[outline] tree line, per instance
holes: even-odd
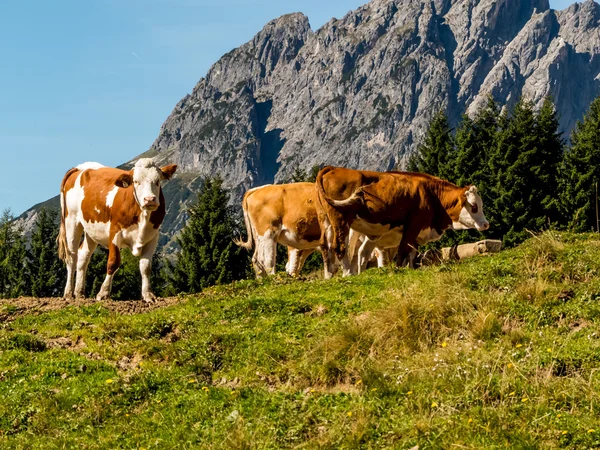
[[[551,227],[582,231],[598,230],[596,190],[600,175],[600,97],[592,103],[587,113],[574,129],[568,146],[560,132],[556,109],[549,98],[537,112],[529,101],[522,99],[510,110],[503,109],[490,98],[485,108],[472,118],[465,115],[453,131],[444,112],[437,113],[433,118],[418,153],[408,161],[408,169],[435,175],[461,186],[476,184],[484,202],[484,209],[491,226],[484,236],[475,231],[446,234],[439,245],[449,245],[484,237],[501,239],[509,246],[520,242],[535,232]],[[158,252],[153,258],[152,285],[157,295],[164,296],[199,292],[209,286],[226,283],[251,276],[250,254],[233,243],[232,237],[245,233],[238,213],[228,205],[229,196],[220,179],[206,178],[194,203],[187,211],[188,219],[185,227],[176,238],[179,249],[175,255],[166,256]],[[0,297],[8,298],[22,296],[49,297],[62,296],[67,272],[57,253],[58,211],[43,209],[38,214],[31,236],[26,237],[9,211],[5,211],[0,218]],[[122,252],[122,264],[113,284],[113,299],[138,298],[140,282],[138,260],[125,248]],[[99,248],[93,256],[88,269],[86,285],[88,297],[96,293],[105,278],[107,251]],[[314,181],[319,168],[315,166],[309,171],[298,168],[286,182]],[[307,270],[318,270],[323,265],[318,251],[306,263]],[[280,246],[278,258],[282,269],[288,253]]]
[[[552,100],[548,97],[537,112],[531,102],[521,98],[511,109],[502,109],[491,97],[486,106],[474,118],[464,115],[455,130],[451,129],[447,117],[443,111],[434,116],[418,153],[409,160],[408,170],[435,175],[461,186],[472,184],[477,186],[483,200],[485,214],[491,225],[484,237],[502,239],[506,246],[515,245],[536,232],[549,228],[567,229],[578,232],[598,230],[597,213],[597,185],[600,180],[600,98],[593,101],[588,111],[572,132],[569,146],[559,131],[559,120]],[[468,233],[449,233],[443,244],[451,244],[483,236],[473,230]]]

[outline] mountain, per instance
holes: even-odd
[[[431,117],[441,108],[447,111],[451,123],[456,124],[465,111],[473,115],[491,94],[498,103],[511,106],[522,95],[539,105],[548,94],[554,98],[561,120],[561,130],[568,134],[600,91],[600,6],[591,0],[559,12],[551,9],[547,0],[374,0],[341,18],[332,19],[317,31],[312,31],[307,17],[300,13],[285,15],[268,23],[252,40],[223,56],[178,104],[162,126],[155,142],[144,155],[179,164],[179,175],[166,189],[170,203],[168,221],[162,230],[170,237],[184,222],[183,208],[204,175],[221,175],[232,192],[232,201],[238,205],[244,191],[253,186],[286,180],[298,167],[308,169],[317,164],[332,164],[358,168],[384,170],[402,166],[411,152],[415,151]],[[24,213],[32,217],[34,210]]]

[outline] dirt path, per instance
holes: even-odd
[[[31,314],[36,315],[69,307],[88,306],[98,304],[112,311],[124,314],[138,314],[180,303],[185,299],[177,297],[162,298],[150,304],[140,300],[132,301],[97,301],[94,299],[73,299],[69,300],[62,298],[43,298],[21,297],[14,299],[0,299],[0,322],[4,322],[11,321],[18,317]]]

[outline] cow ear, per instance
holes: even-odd
[[[478,192],[476,186],[472,185],[470,186],[469,186],[465,192],[465,195],[467,200],[470,205],[475,206],[477,205],[477,198]]]
[[[131,174],[129,173],[123,173],[125,174],[121,174],[117,179],[116,178],[115,185],[121,188],[126,188],[132,184],[133,182],[133,178]]]
[[[160,169],[162,173],[163,179],[168,180],[172,177],[175,172],[176,172],[177,166],[176,164],[172,164],[163,167]]]

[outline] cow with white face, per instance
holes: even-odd
[[[166,213],[165,201],[161,188],[161,181],[170,179],[176,170],[177,165],[168,165],[160,168],[148,157],[137,161],[133,169],[127,171],[103,166],[97,163],[84,163],[68,171],[62,181],[60,196],[62,214],[58,241],[60,258],[67,264],[67,281],[64,293],[65,298],[73,298],[73,277],[76,270],[75,297],[83,297],[85,290],[85,276],[91,255],[99,244],[109,249],[106,278],[97,296],[98,300],[109,298],[114,275],[120,265],[120,249],[124,247],[131,249],[133,256],[140,256],[140,270],[142,277],[142,298],[149,303],[156,298],[150,289],[149,279],[152,258],[158,242],[160,226]]]

